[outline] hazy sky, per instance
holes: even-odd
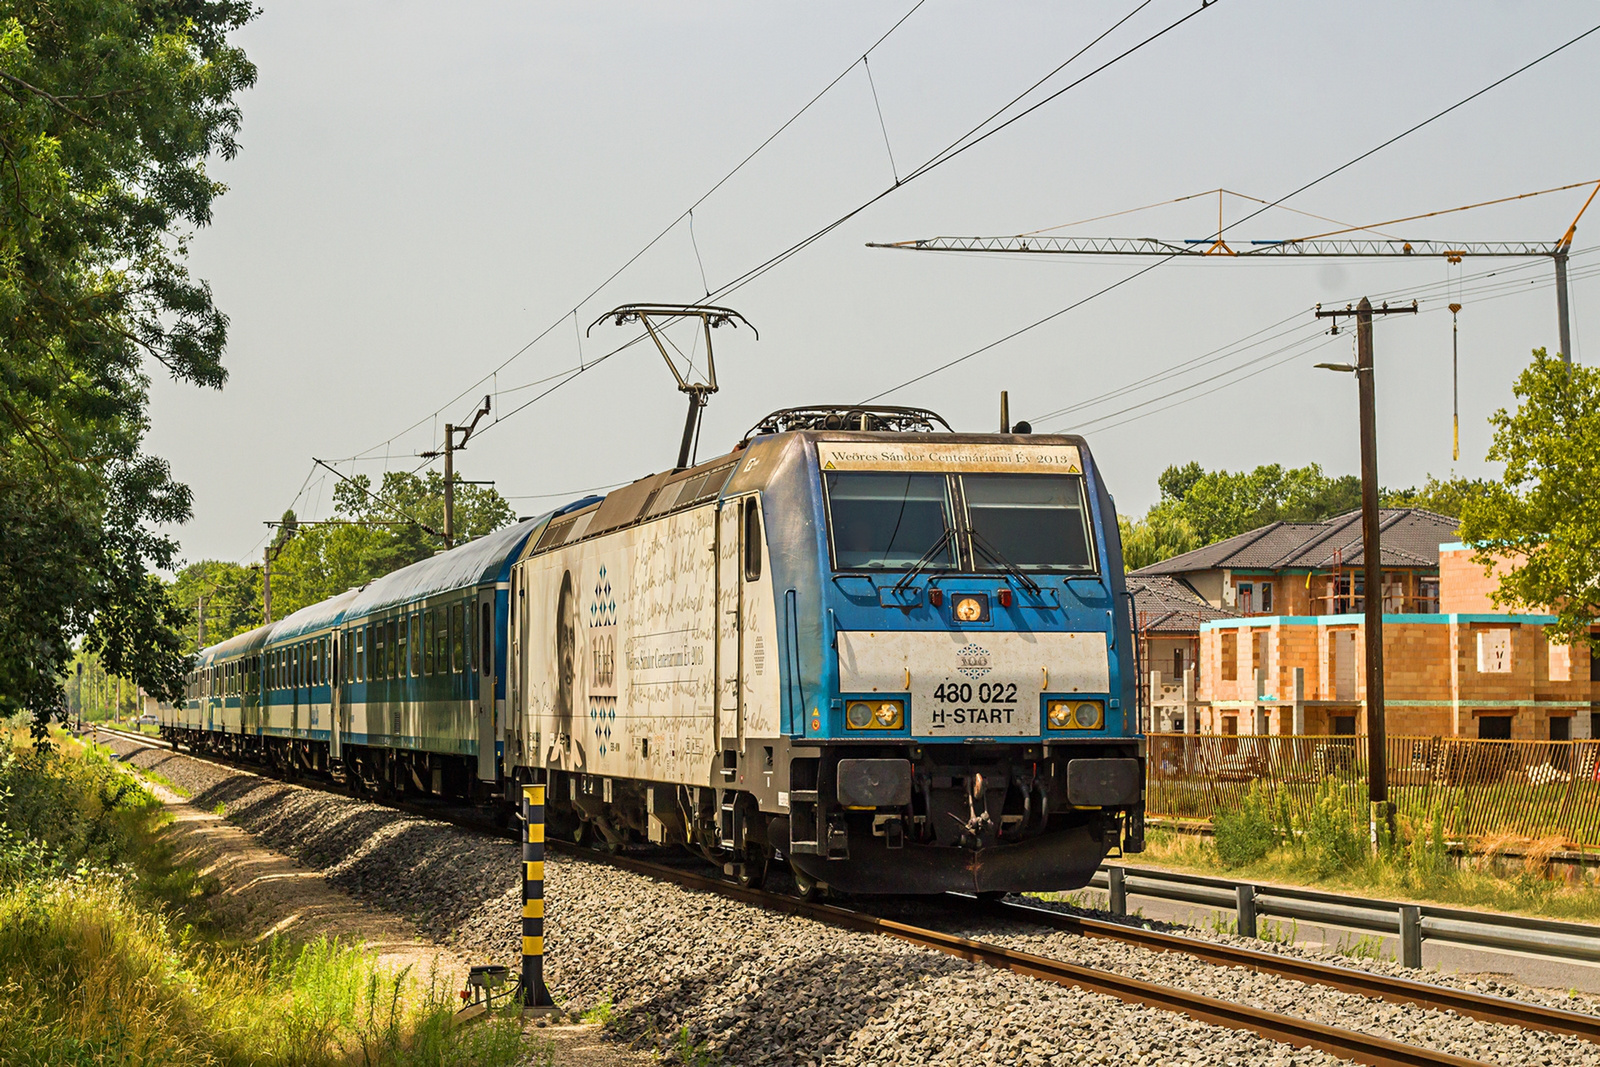
[[[684,404],[654,349],[635,345],[512,416],[550,377],[607,353],[637,330],[601,324],[580,344],[578,327],[623,301],[694,302],[894,184],[1127,14],[1136,3],[925,3],[869,57],[883,124],[861,63],[731,180],[683,222],[594,296],[585,298],[879,38],[914,3],[312,3],[269,0],[240,40],[261,73],[243,100],[243,153],[212,171],[231,188],[194,245],[193,265],[231,319],[227,386],[220,394],[156,380],[149,443],[195,491],[195,519],[179,532],[187,559],[258,557],[265,521],[292,504],[304,519],[329,513],[333,481],[311,457],[374,476],[405,468],[490,392],[499,416],[458,458],[463,478],[492,479],[523,515],[674,463]],[[1220,188],[1273,201],[1600,22],[1593,3],[1296,3],[1218,0],[1188,22],[872,207],[723,300],[759,328],[716,333],[720,386],[707,412],[700,456],[723,452],[767,411],[808,402],[856,402],[981,347],[1150,265],[1150,259],[944,255],[866,249],[867,240],[1024,233]],[[1357,469],[1354,382],[1311,365],[1350,357],[1354,331],[1320,337],[1311,306],[1370,294],[1422,302],[1423,313],[1377,327],[1381,479],[1393,487],[1448,473],[1485,474],[1489,413],[1512,402],[1511,381],[1535,346],[1557,347],[1549,260],[1175,261],[882,402],[931,406],[959,429],[992,430],[1002,388],[1017,419],[1079,406],[1037,427],[1085,432],[1124,513],[1142,514],[1165,465],[1194,459],[1211,468],[1318,462],[1332,474]],[[1363,225],[1600,177],[1600,32],[1287,203],[1291,208]],[[1555,241],[1589,192],[1577,190],[1381,229],[1406,238]],[[1216,196],[1055,231],[1067,235],[1200,238],[1217,229]],[[1196,8],[1199,0],[1155,0],[1028,98],[1038,100]],[[1583,360],[1588,310],[1600,305],[1600,205],[1578,229],[1572,295],[1575,354]],[[1313,235],[1338,226],[1276,208],[1228,233],[1233,242]],[[1450,458],[1450,300],[1460,300],[1462,462]],[[1111,397],[1104,395],[1207,355],[1218,357]],[[1225,222],[1254,209],[1228,196]]]

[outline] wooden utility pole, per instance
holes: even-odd
[[[1362,497],[1362,525],[1364,584],[1366,691],[1369,776],[1369,794],[1374,820],[1381,818],[1393,828],[1393,810],[1387,798],[1386,738],[1383,656],[1383,602],[1372,326],[1373,314],[1416,313],[1417,306],[1374,309],[1365,296],[1354,309],[1324,311],[1319,307],[1315,317],[1335,319],[1334,332],[1340,315],[1356,317],[1358,360],[1353,367],[1347,364],[1317,364],[1323,368],[1355,373],[1358,383]]]

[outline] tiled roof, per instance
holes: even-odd
[[[1321,570],[1333,568],[1337,556],[1339,566],[1352,567],[1363,564],[1360,510],[1356,510],[1315,523],[1276,522],[1132,572],[1139,576],[1167,575],[1225,568],[1274,570],[1293,568]],[[1440,545],[1457,539],[1458,520],[1420,508],[1380,509],[1381,565],[1392,568],[1430,568],[1438,566]]]
[[[1237,613],[1211,605],[1181,581],[1173,577],[1128,575],[1127,588],[1133,597],[1139,631],[1147,633],[1198,633],[1200,622],[1216,619],[1237,617]]]

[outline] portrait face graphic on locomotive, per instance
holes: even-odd
[[[570,747],[577,766],[582,767],[587,761],[582,736],[574,731],[579,630],[579,612],[575,581],[571,570],[564,570],[557,597],[553,623],[555,650],[556,693],[554,707],[555,728],[552,733],[552,751],[546,762],[553,762],[556,757],[555,747]]]

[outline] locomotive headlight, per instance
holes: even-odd
[[[1047,721],[1050,728],[1059,729],[1097,730],[1101,728],[1104,722],[1103,705],[1097,701],[1050,700],[1047,705]]]
[[[846,708],[846,724],[850,729],[859,730],[871,729],[878,730],[891,730],[901,728],[904,724],[904,705],[898,701],[851,701]]]
[[[963,622],[977,622],[982,620],[983,614],[983,606],[977,597],[965,596],[958,599],[954,607],[954,615],[957,620]]]
[[[1103,723],[1103,708],[1098,702],[1085,701],[1077,704],[1073,713],[1074,726],[1079,729],[1091,730],[1100,728]]]

